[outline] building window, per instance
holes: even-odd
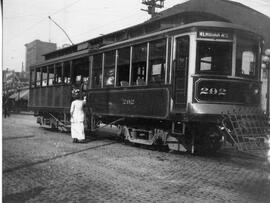
[[[93,58],[92,76],[92,88],[99,88],[101,87],[102,79],[102,54],[97,54],[99,55],[94,55]]]
[[[113,51],[109,52],[105,53],[104,72],[104,87],[114,86],[115,76],[115,51]]]
[[[166,40],[164,39],[160,40],[158,40],[156,41],[150,42],[149,53],[149,81],[148,79],[149,84],[160,84],[165,83],[165,75],[166,55]]]
[[[137,45],[133,47],[132,58],[132,84],[135,85],[145,85],[146,83],[146,74],[147,48],[147,44],[145,43],[143,44]]]
[[[123,48],[118,50],[118,54],[117,69],[117,86],[127,86],[129,85],[129,81],[130,65],[130,47],[126,47],[128,48]]]

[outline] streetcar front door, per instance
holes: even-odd
[[[173,83],[174,87],[173,100],[174,100],[173,105],[173,111],[181,113],[186,111],[187,99],[187,83],[189,60],[189,45],[190,41],[189,36],[183,36],[175,38],[174,51],[174,56],[173,60],[174,64],[174,70],[173,68],[174,78]]]

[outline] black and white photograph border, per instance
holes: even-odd
[[[270,34],[270,2],[263,0],[104,0],[97,1],[77,0],[28,0],[3,0],[2,5],[2,116],[1,120],[2,138],[2,186],[1,190],[2,202],[177,202],[270,202]]]

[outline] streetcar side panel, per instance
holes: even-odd
[[[169,89],[164,87],[165,88],[151,88],[137,89],[115,90],[109,90],[91,91],[88,95],[88,104],[94,114],[101,115],[119,116],[128,117],[137,117],[160,118],[167,118],[169,114],[169,98],[170,96]]]
[[[34,110],[41,109],[46,111],[46,108],[49,112],[49,110],[55,108],[60,109],[66,109],[70,107],[71,97],[71,86],[52,86],[50,87],[34,88],[30,89],[29,104],[29,108]]]

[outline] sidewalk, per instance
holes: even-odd
[[[34,115],[34,112],[32,111],[21,111],[17,112],[11,112],[11,114],[15,114],[28,115]]]

